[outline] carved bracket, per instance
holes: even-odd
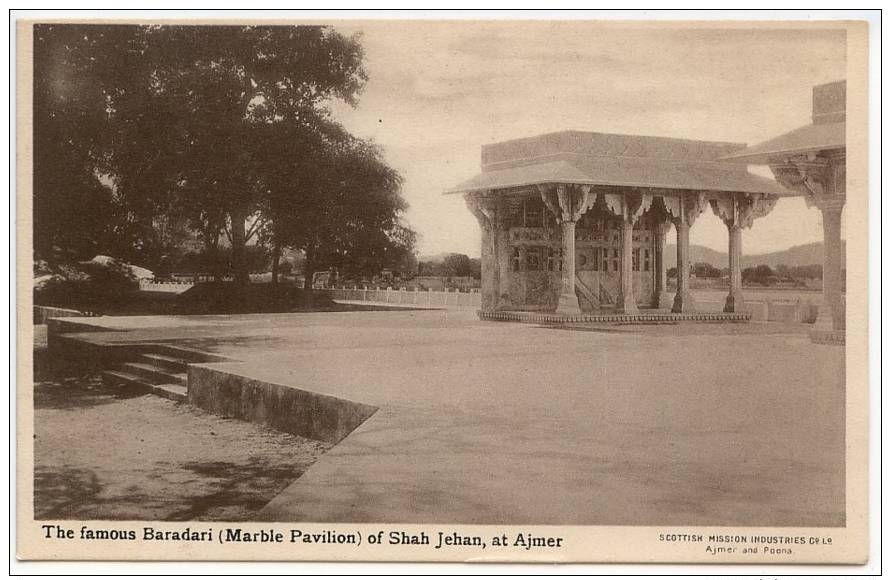
[[[765,216],[773,209],[778,198],[767,194],[750,194],[736,193],[711,199],[710,204],[714,214],[722,220],[727,227],[737,226],[743,228],[751,228],[755,219]]]
[[[587,185],[563,184],[539,184],[538,187],[541,198],[545,205],[560,222],[577,222],[591,205],[589,201],[590,197],[591,186]]]
[[[496,210],[496,199],[491,196],[490,192],[480,192],[476,193],[468,193],[464,195],[465,202],[468,208],[476,218],[481,228],[485,230],[492,230],[495,224]]]
[[[845,189],[845,168],[846,158],[843,151],[831,153],[802,155],[772,162],[770,168],[777,181],[787,188],[797,192],[805,194],[805,200],[808,206],[820,205],[822,199],[844,197]]]
[[[629,191],[621,193],[603,193],[603,199],[610,212],[620,217],[625,221],[632,224],[636,222],[638,218],[652,206],[655,196],[637,191]]]
[[[755,219],[768,215],[774,208],[778,198],[775,196],[764,194],[748,194],[737,200],[737,210],[739,225],[744,228],[751,228]]]
[[[705,192],[697,191],[688,191],[686,192],[679,192],[675,198],[664,197],[663,201],[666,208],[675,223],[683,223],[691,227],[698,217],[709,205]]]

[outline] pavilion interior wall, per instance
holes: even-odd
[[[499,310],[552,311],[556,309],[561,288],[562,248],[560,227],[553,215],[543,203],[538,192],[503,193],[498,196],[493,244],[484,244],[483,269],[497,269],[497,274],[483,278],[484,302],[494,302]],[[576,224],[576,283],[580,309],[585,312],[614,309],[619,291],[621,261],[620,218],[611,213],[604,204],[594,204]],[[645,213],[634,225],[632,262],[634,298],[638,305],[646,307],[652,303],[656,274],[656,236],[649,216]],[[486,256],[485,246],[492,248],[492,257]]]

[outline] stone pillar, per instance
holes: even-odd
[[[727,228],[728,232],[728,246],[730,289],[725,301],[724,312],[733,313],[740,313],[745,312],[745,304],[742,289],[741,264],[742,258],[742,231],[747,228],[751,228],[755,219],[765,216],[772,210],[776,202],[776,197],[759,194],[753,194],[733,193],[712,199],[710,203],[715,214],[720,218]]]
[[[728,235],[729,241],[728,245],[729,265],[729,283],[730,287],[728,295],[725,301],[724,312],[731,313],[739,313],[744,311],[744,300],[742,290],[741,263],[742,253],[742,226],[738,223],[727,223]]]
[[[510,244],[510,237],[509,208],[504,197],[500,196],[496,201],[494,229],[496,256],[495,257],[498,280],[498,297],[496,310],[510,310],[512,306],[509,289],[511,277],[511,268],[512,248]]]
[[[695,303],[692,295],[690,291],[689,278],[690,265],[689,254],[689,237],[690,225],[682,218],[673,220],[677,231],[677,289],[672,308],[672,312],[677,313],[682,313],[693,312],[695,309]]]
[[[500,289],[500,273],[496,226],[496,205],[494,197],[486,193],[465,195],[465,201],[468,207],[475,216],[480,226],[481,238],[481,312],[493,312],[497,308]]]
[[[670,222],[664,221],[659,221],[655,226],[653,232],[654,236],[653,251],[654,289],[651,304],[652,308],[665,309],[671,309],[673,298],[667,293],[667,286],[666,271],[664,257],[664,249],[667,230],[671,226]]]
[[[562,235],[562,242],[563,260],[561,292],[558,301],[557,312],[569,314],[580,314],[581,312],[575,290],[575,228],[576,224],[574,221],[566,220],[561,223]]]
[[[633,250],[633,230],[634,218],[626,215],[621,221],[620,228],[620,241],[621,245],[620,258],[620,284],[616,302],[616,311],[622,313],[636,313],[638,310],[634,297],[633,286],[632,254]]]
[[[846,326],[846,316],[845,307],[842,297],[841,223],[841,217],[845,200],[844,196],[826,197],[816,199],[816,204],[821,211],[822,215],[824,238],[823,279],[823,302],[819,310],[816,327],[822,330],[831,330],[844,331]]]
[[[841,214],[845,203],[846,187],[846,150],[842,147],[785,158],[771,159],[770,168],[777,180],[787,188],[805,194],[805,200],[809,207],[815,205],[822,211],[824,235],[823,300],[816,323],[817,337],[827,331],[837,331],[836,344],[844,344],[845,308],[841,295]]]
[[[562,234],[562,259],[561,286],[556,311],[558,313],[572,315],[580,314],[581,310],[575,290],[575,229],[576,223],[588,208],[590,186],[557,184],[551,185],[541,184],[539,188],[541,197],[545,205],[557,219],[561,226]]]
[[[672,201],[669,211],[673,216],[672,222],[674,223],[677,233],[677,289],[672,308],[673,313],[687,313],[695,311],[695,302],[690,288],[689,277],[690,264],[689,247],[689,235],[690,229],[696,219],[708,204],[704,192],[689,191],[684,193],[680,193],[677,199]]]

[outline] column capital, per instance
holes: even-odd
[[[822,211],[835,211],[840,212],[843,210],[846,200],[846,196],[842,195],[822,195],[820,196],[811,196],[806,198],[806,202],[809,207],[816,207]]]

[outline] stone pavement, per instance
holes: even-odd
[[[107,341],[166,341],[245,361],[214,365],[243,375],[377,406],[379,410],[266,506],[258,517],[274,521],[625,525],[844,526],[844,401],[844,349],[809,343],[806,325],[709,325],[707,333],[694,332],[699,326],[640,327],[624,332],[580,332],[513,323],[480,322],[471,311],[431,311],[94,318],[89,321],[115,331],[90,335]]]

